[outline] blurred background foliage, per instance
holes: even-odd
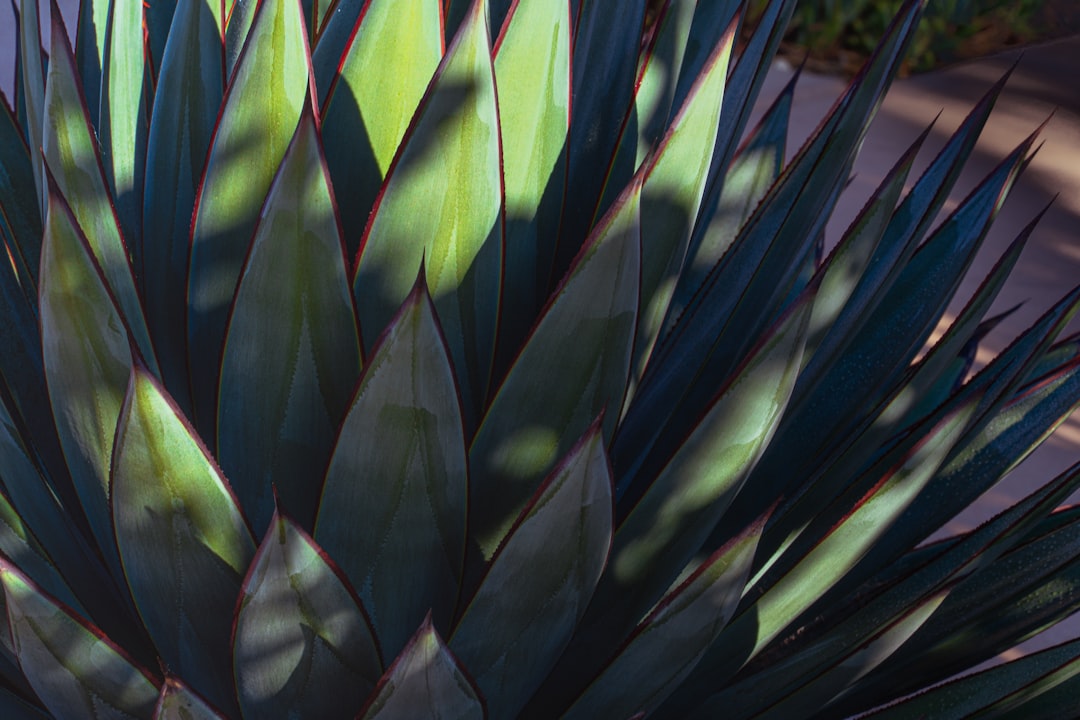
[[[1080,2],[1076,0],[929,0],[927,9],[906,59],[903,72],[923,72],[949,63],[990,54],[1014,46],[1080,32]],[[810,70],[852,75],[871,52],[901,4],[901,0],[803,0],[796,9],[784,41],[784,54],[796,64],[806,58]],[[752,0],[753,13],[760,15],[771,0]]]

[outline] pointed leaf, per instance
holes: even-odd
[[[202,698],[176,678],[167,676],[163,685],[154,711],[153,720],[226,720],[225,716],[213,708]]]
[[[556,269],[559,274],[568,266],[589,234],[605,180],[605,172],[617,146],[620,128],[632,101],[642,32],[647,4],[645,0],[590,0],[578,3],[579,10],[573,39],[572,118],[569,137],[568,182]],[[605,181],[617,188],[628,182],[635,169],[629,166],[627,176],[607,177]]]
[[[364,4],[343,50],[322,37],[313,54],[324,111],[323,135],[334,185],[342,202],[342,223],[350,258],[355,256],[366,221],[402,139],[442,57],[443,45],[439,0],[372,0]],[[333,76],[324,77],[317,72],[330,49],[334,47]],[[387,72],[372,72],[372,68],[394,68]],[[336,12],[330,25],[342,22]],[[339,4],[360,6],[360,2]]]
[[[483,720],[486,716],[483,705],[475,688],[427,619],[384,675],[364,711],[358,716],[359,720],[408,720],[412,718],[437,717],[441,720]]]
[[[362,599],[386,655],[395,656],[430,609],[437,623],[448,625],[457,597],[465,548],[465,526],[468,477],[460,406],[447,351],[421,277],[371,357],[344,422],[326,476],[314,537],[337,560]]]
[[[78,4],[78,14],[75,38],[75,54],[76,68],[85,88],[88,110],[88,117],[95,121],[99,116],[99,106],[109,13],[111,4],[110,0],[81,0]]]
[[[298,0],[269,0],[258,5],[248,39],[228,87],[211,146],[192,219],[187,324],[195,412],[198,426],[211,438],[219,377],[218,367],[229,308],[260,209],[295,130],[308,93],[310,72],[305,28]]]
[[[25,98],[25,120],[20,123],[25,132],[28,147],[34,149],[42,147],[42,134],[45,127],[45,96],[46,92],[45,71],[43,67],[39,4],[37,0],[19,0],[19,23],[18,46],[20,53],[18,66],[21,71],[20,86]],[[38,208],[43,218],[47,205],[47,192],[43,163],[32,149],[31,154],[32,171],[38,198]]]
[[[141,366],[133,369],[117,431],[112,478],[112,513],[125,576],[141,618],[166,665],[217,706],[228,710],[235,706],[230,671],[229,631],[241,581],[255,552],[254,543],[230,489],[192,429],[162,388]]]
[[[741,227],[779,174],[785,157],[788,126],[794,92],[799,75],[795,74],[762,117],[761,121],[750,133],[745,144],[734,157],[724,179],[724,183],[715,212],[704,231],[699,223],[692,238],[665,323],[664,335],[670,329],[691,301],[694,293],[700,288],[709,273],[725,253]]]
[[[507,355],[519,346],[536,315],[548,285],[553,262],[565,177],[566,142],[569,125],[570,99],[570,8],[566,0],[550,2],[515,2],[496,47],[495,74],[497,80],[506,210],[505,260],[500,343]]]
[[[717,45],[661,141],[653,164],[646,178],[642,195],[642,256],[641,309],[635,343],[635,377],[639,379],[659,334],[685,260],[687,247],[700,206],[711,156],[715,145],[715,130],[720,114],[735,29],[733,24]]]
[[[33,298],[38,276],[42,222],[39,202],[37,197],[34,165],[35,159],[24,139],[21,129],[6,101],[0,95],[0,232],[7,235],[7,243],[17,267],[16,273],[22,286],[31,290],[26,294]]]
[[[317,489],[312,487],[312,469],[325,467],[332,449],[333,437],[347,408],[346,403],[359,375],[361,358],[355,315],[329,177],[311,112],[305,111],[266,200],[237,290],[223,351],[218,412],[218,456],[257,532],[263,532],[275,508],[271,490],[276,487],[282,507],[309,527],[316,511]],[[280,362],[264,362],[273,355],[283,358]]]
[[[637,312],[640,264],[640,214],[641,178],[640,174],[597,228],[543,314],[490,406],[470,449],[470,532],[477,538],[485,557],[490,557],[518,513],[557,460],[565,455],[597,415],[606,410],[603,435],[609,439],[615,427],[626,386]],[[533,409],[528,415],[519,411],[527,407]]]
[[[244,717],[273,718],[309,718],[355,717],[382,673],[382,663],[369,623],[351,590],[312,539],[291,520],[275,514],[244,583],[234,631],[234,658],[238,695]]]
[[[989,717],[993,717],[1034,698],[1080,673],[1080,640],[1074,640],[1049,649],[940,686],[904,702],[868,716],[877,720],[930,717],[948,720],[972,717],[976,713]]]
[[[122,235],[126,238],[136,266],[141,266],[143,192],[150,104],[150,82],[144,31],[146,21],[143,0],[111,0],[102,69],[101,100],[97,126],[105,173],[114,202]]]
[[[10,629],[20,666],[34,690],[52,715],[63,720],[93,717],[103,720],[124,720],[148,717],[152,713],[158,694],[155,682],[97,630],[49,597],[6,561],[0,561],[0,578],[5,596]]]
[[[678,686],[717,637],[734,612],[748,579],[757,542],[764,525],[763,519],[714,553],[688,578],[662,600],[636,628],[626,643],[564,716],[571,719],[610,716],[627,717],[639,711],[651,712]]]
[[[406,297],[422,259],[426,265],[429,284],[457,372],[468,417],[472,418],[487,392],[492,359],[500,283],[502,234],[500,154],[493,68],[483,1],[478,0],[445,56],[395,158],[361,242],[354,287],[365,346],[372,343]]]
[[[139,350],[150,367],[156,369],[156,363],[127,252],[100,161],[97,139],[89,118],[64,25],[58,10],[54,8],[52,27],[53,51],[49,69],[45,100],[46,118],[42,148],[46,164],[53,173],[58,190],[64,197],[87,240],[117,305],[121,310]]]
[[[185,323],[190,224],[197,191],[223,93],[222,64],[201,59],[220,56],[222,49],[221,3],[210,0],[178,0],[168,41],[160,65],[147,146],[143,220],[146,239],[141,256],[147,321],[160,356],[164,382],[187,413],[192,409],[188,384],[187,341]]]
[[[612,532],[612,480],[598,419],[549,476],[526,507],[494,557],[476,593],[465,610],[448,644],[476,679],[493,717],[513,717],[519,712],[562,653],[585,609],[607,558]]]
[[[121,576],[109,511],[109,470],[114,437],[132,361],[131,345],[125,322],[106,286],[102,271],[95,262],[89,246],[66,203],[55,188],[51,187],[43,243],[40,288],[41,330],[45,373],[53,415],[57,420],[57,431],[78,497],[106,562],[115,577]]]
[[[611,561],[598,592],[592,618],[618,635],[626,631],[661,597],[681,568],[686,566],[724,514],[767,445],[785,409],[800,366],[807,325],[815,299],[809,292],[761,343],[742,368],[732,378],[665,467],[634,504],[616,532]],[[621,506],[630,507],[627,497]]]

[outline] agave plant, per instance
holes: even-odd
[[[920,544],[1033,449],[1080,400],[1080,343],[1057,338],[1080,300],[1074,290],[977,374],[969,369],[992,303],[1035,224],[1020,234],[939,341],[926,345],[1035,141],[1029,137],[938,225],[934,223],[1005,80],[995,85],[905,194],[920,136],[824,258],[824,229],[922,8],[906,4],[876,52],[805,145],[784,165],[791,85],[748,132],[750,111],[795,2],[774,1],[755,28],[741,28],[744,8],[732,0],[493,0],[183,1],[83,0],[72,46],[58,8],[52,8],[46,61],[36,1],[22,0],[16,100],[0,112],[0,231],[8,262],[0,263],[0,597],[7,623],[0,637],[0,707],[8,718],[841,717],[883,707],[979,663],[1067,615],[1078,606],[1080,510],[1056,508],[1080,482],[1074,468],[967,535]],[[879,712],[881,717],[1066,717],[1079,713],[1080,640],[939,687]]]

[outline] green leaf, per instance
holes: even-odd
[[[482,720],[487,716],[477,691],[456,660],[444,644],[428,618],[422,625],[380,680],[378,688],[357,720],[410,720],[414,718],[435,717],[445,720]]]
[[[354,717],[382,674],[382,664],[370,625],[351,589],[312,539],[293,522],[276,513],[245,580],[235,624],[233,647],[237,690],[243,716],[272,719]]]
[[[483,1],[477,1],[446,54],[394,160],[361,241],[354,286],[364,344],[370,346],[407,295],[422,259],[426,266],[428,281],[453,359],[470,425],[488,390],[500,289],[502,233],[500,153],[493,67]]]
[[[799,76],[796,72],[776,98],[733,159],[726,173],[716,209],[703,232],[700,221],[691,240],[665,323],[665,334],[690,303],[694,294],[704,282],[709,272],[720,260],[739,230],[781,171],[785,156],[788,127],[794,91]]]
[[[64,197],[88,242],[96,261],[146,363],[156,371],[156,362],[130,264],[111,196],[106,184],[98,151],[98,143],[84,101],[66,32],[58,10],[54,9],[52,28],[53,51],[50,64],[45,99],[45,122],[42,149],[47,167],[53,174],[59,193]]]
[[[231,79],[211,145],[192,220],[188,297],[187,331],[196,423],[208,438],[216,436],[213,431],[219,375],[219,364],[229,308],[260,210],[293,135],[309,90],[310,69],[305,29],[299,3],[292,0],[268,0],[258,5],[248,38]]]
[[[617,188],[627,183],[635,169],[630,167],[627,175],[612,178],[605,172],[617,146],[621,126],[632,102],[646,5],[646,0],[590,0],[578,3],[572,58],[572,117],[570,131],[566,198],[555,270],[557,277],[568,267],[589,234],[605,182]]]
[[[784,551],[782,569],[767,569],[763,577],[755,577],[736,616],[705,655],[667,708],[668,712],[683,716],[700,704],[717,684],[729,678],[745,663],[775,639],[838,580],[843,577],[912,501],[940,465],[962,433],[977,403],[977,396],[957,410],[944,415],[920,441],[897,462],[889,461],[886,472],[861,496],[856,495],[862,486],[857,485],[837,502],[835,508],[807,520],[808,526],[801,537]],[[870,473],[867,483],[875,479]]]
[[[147,321],[159,352],[163,380],[186,413],[191,411],[185,322],[190,228],[194,202],[222,97],[224,80],[220,63],[201,60],[222,54],[222,4],[208,0],[177,0],[171,31],[160,67],[149,130],[143,212],[144,234],[152,241],[144,243],[141,257]]]
[[[401,141],[443,55],[443,34],[438,0],[371,0],[365,4],[342,48],[322,37],[313,54],[324,112],[323,133],[331,176],[342,202],[341,219],[350,258],[355,256],[365,224]],[[333,15],[327,32],[350,13],[346,7]],[[322,63],[335,74],[324,77],[320,72]],[[386,72],[372,72],[371,68],[393,68]],[[333,47],[332,64],[327,57]],[[339,4],[361,6],[361,2]]]
[[[663,599],[634,630],[620,650],[568,711],[565,718],[628,717],[639,711],[651,712],[678,686],[717,637],[734,612],[749,576],[758,539],[764,526],[764,517],[707,559],[689,577]]]
[[[475,595],[467,605],[448,644],[476,679],[492,717],[513,717],[521,710],[563,651],[584,612],[607,558],[612,536],[612,481],[599,418],[551,473],[522,512],[493,557]]]
[[[786,407],[800,365],[807,326],[814,303],[814,295],[808,292],[781,322],[766,335],[741,370],[722,388],[705,414],[659,474],[637,498],[637,490],[620,500],[620,507],[631,508],[616,532],[611,558],[588,621],[599,623],[610,638],[627,631],[661,596],[702,545],[723,516],[768,443]]]
[[[716,46],[656,150],[656,157],[647,173],[642,194],[641,230],[642,246],[641,308],[635,342],[634,357],[635,380],[640,378],[659,334],[685,260],[687,247],[699,209],[716,138],[714,129],[719,121],[735,27],[733,25]]]
[[[470,532],[477,539],[486,558],[490,556],[538,484],[559,458],[565,455],[598,414],[607,410],[603,423],[604,437],[609,440],[617,422],[628,376],[639,295],[641,177],[640,173],[598,226],[572,268],[556,292],[492,402],[470,448]],[[532,408],[530,414],[522,413],[520,408]]]
[[[171,676],[166,676],[154,711],[153,720],[226,720],[225,716],[210,706],[207,702],[178,679]]]
[[[439,624],[448,624],[456,602],[465,550],[465,529],[468,474],[460,406],[449,358],[422,275],[367,364],[344,422],[326,476],[315,532],[316,540],[339,564],[359,593],[386,655],[395,656],[430,609]]]
[[[164,663],[220,708],[231,710],[236,704],[232,685],[229,638],[233,613],[243,577],[255,553],[254,543],[229,487],[195,433],[154,378],[142,366],[134,366],[117,430],[112,477],[112,514],[124,574],[141,617]]]
[[[6,560],[0,560],[0,582],[3,586],[11,635],[21,669],[36,693],[51,714],[60,720],[79,720],[90,717],[105,720],[124,720],[150,717],[158,695],[156,683],[144,670],[140,669],[94,627],[46,595]]]
[[[506,218],[505,260],[500,337],[500,351],[507,356],[519,347],[534,320],[549,285],[565,180],[566,142],[570,118],[570,7],[566,0],[550,2],[515,2],[496,46],[495,70],[498,92]]]
[[[150,105],[150,82],[144,31],[146,19],[143,0],[110,0],[101,79],[101,99],[97,126],[103,165],[122,234],[138,268],[141,264],[143,240],[142,225],[143,193]]]
[[[41,240],[42,218],[37,197],[34,165],[35,161],[23,136],[19,125],[5,99],[0,98],[0,234],[6,235],[6,241],[17,268],[15,273],[26,296],[32,303],[36,303],[36,287],[38,276]]]
[[[223,349],[218,412],[218,457],[257,533],[265,530],[275,507],[272,491],[276,488],[282,508],[310,528],[316,510],[317,492],[312,489],[312,470],[324,468],[333,447],[334,435],[347,409],[347,400],[359,377],[361,358],[356,320],[330,183],[312,112],[305,110],[266,199],[237,291]],[[268,363],[264,359],[273,356],[281,361]]]
[[[45,106],[46,84],[42,58],[39,4],[36,0],[19,0],[19,68],[21,72],[21,86],[25,99],[25,122],[21,123],[26,135],[28,148],[41,148],[43,141],[42,136],[45,125]],[[47,191],[43,162],[32,152],[31,161],[33,176],[38,198],[37,206],[41,217],[45,215],[47,204]]]
[[[87,241],[70,210],[54,185],[50,185],[49,206],[44,232],[40,284],[42,351],[52,413],[57,422],[57,431],[76,492],[107,565],[116,577],[121,576],[110,516],[108,480],[115,431],[133,359],[130,337],[121,312],[115,305]]]
[[[867,716],[875,720],[902,719],[917,717],[931,717],[946,720],[974,717],[977,712],[982,717],[995,717],[1039,696],[1080,673],[1080,640],[1074,640],[1049,649],[934,688],[911,699]]]
[[[111,5],[111,0],[80,0],[75,38],[76,52],[76,68],[84,86],[88,107],[88,117],[96,120],[99,116],[99,107],[106,42],[106,36]]]

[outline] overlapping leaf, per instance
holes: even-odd
[[[269,0],[258,5],[249,35],[228,86],[211,145],[191,224],[187,325],[195,414],[198,426],[209,437],[214,437],[218,367],[229,307],[261,207],[296,128],[302,108],[310,92],[310,61],[300,4],[292,0]]]
[[[234,662],[240,708],[245,717],[274,718],[355,716],[381,675],[382,665],[372,631],[354,595],[314,542],[289,519],[276,513],[245,580],[234,629]]]
[[[254,542],[231,490],[193,430],[155,379],[141,366],[133,368],[118,426],[112,472],[112,515],[124,574],[141,617],[164,663],[217,706],[231,712],[236,702],[231,680],[229,636],[232,617],[243,577],[255,553]]]
[[[449,358],[422,275],[370,359],[345,419],[327,471],[315,532],[316,541],[338,562],[362,598],[384,651],[391,657],[400,651],[429,610],[440,624],[450,623],[464,563],[468,474],[461,411]]]
[[[274,510],[274,488],[283,508],[309,528],[315,514],[318,488],[310,469],[324,467],[332,451],[333,438],[347,407],[347,398],[359,375],[361,357],[356,322],[332,191],[312,112],[305,110],[266,199],[236,293],[223,350],[218,410],[218,457],[257,533],[265,529]],[[268,363],[264,359],[275,356],[281,361]]]
[[[471,426],[487,391],[493,355],[502,262],[502,199],[498,124],[493,70],[484,1],[475,2],[442,62],[395,157],[361,241],[354,284],[363,341],[370,346],[408,294],[421,260],[426,264],[429,289],[435,301],[460,384],[467,417]]]
[[[564,649],[584,611],[607,558],[613,527],[612,479],[598,420],[553,470],[512,527],[493,558],[477,591],[466,607],[448,644],[476,679],[492,717],[512,717],[520,711]]]

